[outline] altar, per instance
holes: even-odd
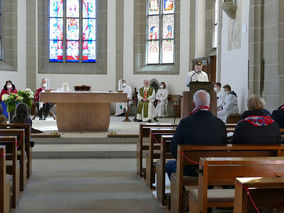
[[[111,92],[101,92],[97,91],[89,92],[52,92],[44,92],[40,94],[40,102],[51,102],[56,104],[57,127],[60,132],[107,132],[110,124],[110,104],[117,102],[127,102],[127,94],[123,93]]]

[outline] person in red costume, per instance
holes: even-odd
[[[47,91],[45,90],[48,90],[47,78],[46,77],[42,79],[42,82],[41,87],[36,90],[35,96],[35,100],[38,113],[37,115],[38,115],[40,120],[45,120],[48,116],[50,112],[52,105],[51,103],[43,103],[41,107],[40,104],[40,97],[39,99],[40,93]],[[44,115],[44,119],[43,117]]]
[[[0,99],[0,103],[2,100],[2,96],[5,94],[9,95],[9,94],[13,93],[17,93],[17,90],[15,86],[12,82],[13,81],[7,80],[9,81],[6,81],[5,85],[1,92]]]

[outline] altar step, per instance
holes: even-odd
[[[88,159],[111,158],[136,158],[136,150],[137,138],[80,138],[34,138],[35,144],[32,154],[34,159]]]
[[[55,145],[62,144],[137,144],[138,140],[138,137],[134,138],[118,138],[98,137],[93,138],[89,137],[83,137],[75,138],[77,137],[71,138],[66,138],[60,137],[62,138],[33,138],[33,141],[35,141],[35,144],[57,144]]]

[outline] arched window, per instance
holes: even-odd
[[[64,62],[71,63],[69,62],[86,63],[92,63],[96,62],[96,0],[50,0],[49,23],[50,21],[49,38],[50,42],[49,47],[49,58],[50,62]]]
[[[146,60],[146,64],[150,65],[151,64],[173,64],[174,62],[175,35],[175,0],[147,0],[147,29]]]

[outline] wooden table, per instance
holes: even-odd
[[[59,132],[83,132],[87,131],[104,132],[108,130],[110,122],[110,103],[115,102],[127,102],[127,94],[123,93],[109,92],[99,92],[93,91],[95,92],[44,92],[40,94],[40,102],[51,102],[56,104],[57,124]]]

